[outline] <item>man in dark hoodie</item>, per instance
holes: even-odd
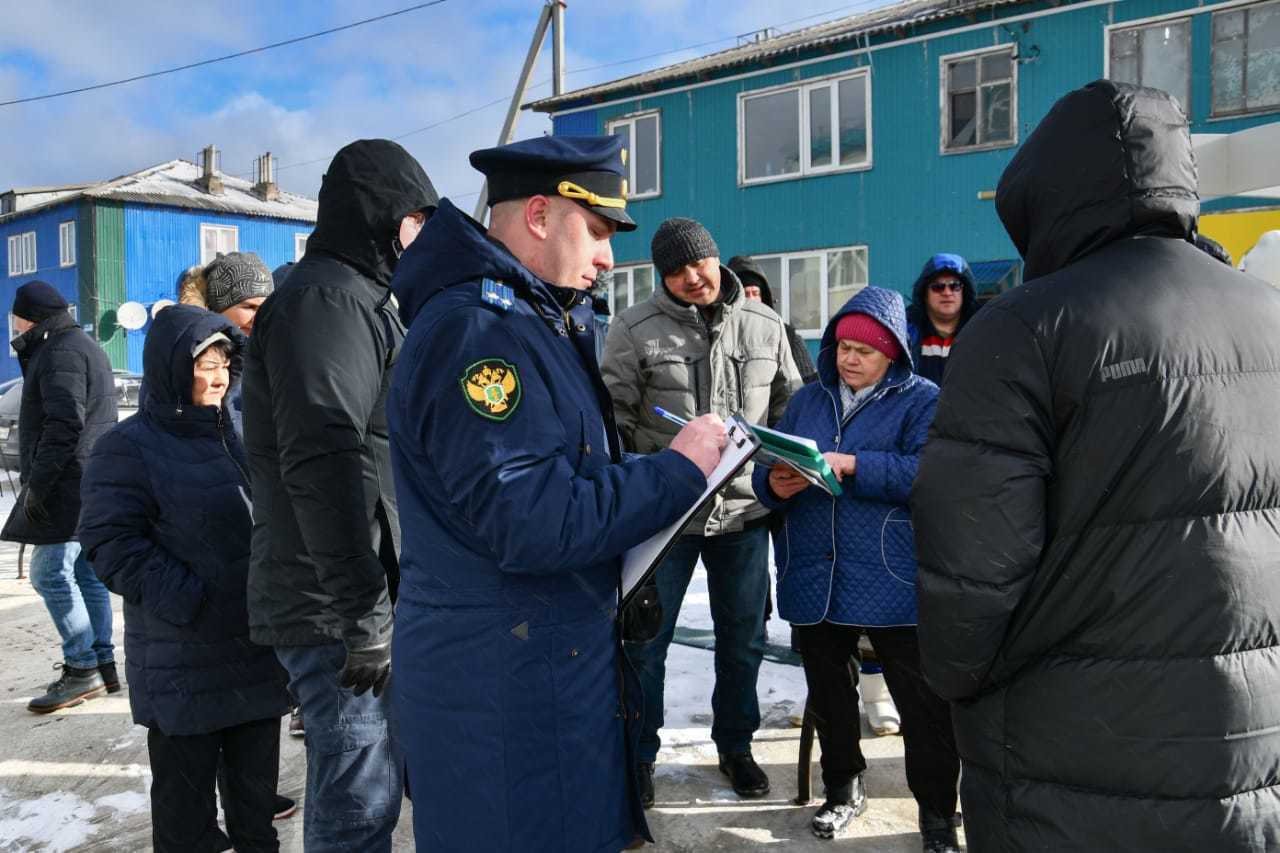
[[[258,312],[247,352],[243,396],[245,439],[251,468],[254,524],[248,598],[252,641],[273,647],[290,676],[290,689],[305,713],[308,760],[305,848],[389,851],[402,797],[402,764],[389,721],[389,697],[382,692],[389,675],[393,601],[398,579],[399,526],[391,474],[385,405],[392,370],[405,333],[388,288],[398,257],[417,235],[439,199],[424,169],[400,146],[387,140],[360,140],[339,150],[322,181],[316,229],[309,239],[306,254]]]
[[[914,483],[912,510],[918,553],[919,636],[925,676],[950,701],[963,770],[961,791],[967,839],[973,851],[1272,851],[1280,849],[1280,803],[1275,795],[1280,755],[1280,383],[1280,293],[1199,251],[1191,242],[1198,215],[1197,176],[1187,121],[1176,101],[1164,92],[1101,80],[1060,99],[1010,162],[998,184],[996,210],[1026,264],[1027,283],[983,308],[958,343]]]
[[[927,261],[913,287],[912,302],[907,311],[908,334],[917,373],[941,386],[953,341],[978,308],[974,279],[966,260],[958,254],[941,253],[933,256]]]

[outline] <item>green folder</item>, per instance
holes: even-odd
[[[755,455],[754,463],[771,467],[779,462],[794,469],[810,482],[835,497],[842,495],[842,488],[833,470],[823,456],[816,443],[811,439],[781,432],[751,423],[750,429],[762,445]]]

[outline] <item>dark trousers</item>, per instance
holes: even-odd
[[[927,687],[921,669],[916,627],[864,628],[823,623],[810,626],[795,626],[801,650],[808,689],[808,712],[813,716],[820,741],[822,774],[829,799],[847,799],[853,779],[868,767],[860,747],[861,726],[858,705],[856,656],[859,635],[865,630],[883,667],[886,684],[900,714],[908,785],[919,806],[921,830],[949,827],[955,811],[960,768],[949,704]]]
[[[655,574],[663,618],[660,634],[647,643],[626,643],[625,652],[638,674],[644,694],[644,713],[637,761],[653,764],[660,747],[659,730],[664,722],[665,657],[672,640],[679,611],[699,556],[705,563],[715,642],[712,739],[723,756],[749,751],[754,733],[761,723],[756,685],[764,650],[764,616],[768,587],[768,529],[762,525],[742,531],[714,536],[682,536],[673,547]]]
[[[154,850],[158,853],[213,853],[233,848],[240,853],[280,850],[273,823],[274,799],[278,778],[280,725],[278,717],[234,726],[207,734],[170,737],[153,728],[148,732],[148,748],[153,778],[151,796]],[[224,833],[218,826],[215,785],[220,793],[228,832]],[[224,764],[224,779],[218,779],[219,758]]]

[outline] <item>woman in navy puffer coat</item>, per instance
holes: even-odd
[[[143,401],[139,413],[110,430],[96,444],[83,480],[80,540],[102,582],[125,600],[125,649],[133,721],[149,728],[154,849],[183,851],[279,849],[271,818],[278,771],[279,719],[288,709],[284,674],[270,649],[251,644],[245,605],[251,526],[246,465],[242,446],[230,423],[225,397],[239,380],[243,335],[227,319],[191,305],[167,307],[155,319],[145,341]],[[221,792],[230,840],[218,829],[214,791],[219,757],[227,770]]]
[[[785,467],[755,468],[753,487],[763,504],[784,515],[784,527],[776,540],[779,614],[794,625],[809,688],[808,709],[817,722],[827,800],[812,819],[814,833],[829,838],[845,827],[867,806],[861,775],[867,764],[860,750],[857,681],[849,662],[865,630],[884,668],[885,680],[902,716],[908,783],[920,807],[920,824],[926,851],[956,850],[953,821],[959,768],[947,704],[928,689],[921,674],[916,632],[915,561],[912,524],[906,503],[938,397],[937,386],[913,373],[902,297],[894,292],[869,286],[852,298],[827,324],[818,358],[818,380],[795,394],[776,429],[814,439],[841,478],[843,494],[835,499]]]

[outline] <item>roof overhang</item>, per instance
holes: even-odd
[[[1280,198],[1280,158],[1276,154],[1280,149],[1280,123],[1270,123],[1227,134],[1192,134],[1199,176],[1199,190],[1202,201],[1229,197]]]

